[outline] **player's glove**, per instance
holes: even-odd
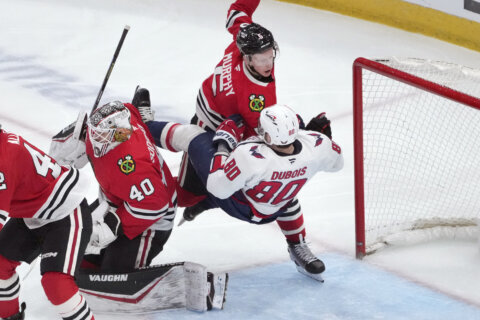
[[[217,129],[215,134],[213,138],[213,142],[217,147],[221,144],[225,145],[230,152],[237,147],[238,142],[242,140],[245,129],[242,117],[239,115],[232,115],[221,123]]]
[[[83,111],[79,113],[76,121],[63,129],[56,135],[52,139],[49,152],[48,154],[53,158],[61,165],[67,165],[74,166],[77,168],[82,168],[89,162],[86,153],[85,137],[86,131],[87,112]]]
[[[324,134],[330,138],[331,140],[332,138],[332,133],[330,123],[330,121],[326,116],[325,112],[323,112],[318,115],[310,120],[306,127],[306,130],[315,131]]]
[[[86,249],[86,254],[100,254],[100,251],[105,248],[111,243],[116,240],[118,236],[121,231],[121,223],[119,218],[116,213],[109,210],[102,221],[95,221],[93,224],[91,237]]]

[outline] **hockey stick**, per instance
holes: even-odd
[[[92,109],[92,112],[96,109],[99,103],[105,89],[107,83],[116,61],[124,41],[128,32],[130,28],[130,26],[126,25],[123,30],[122,34],[116,49],[109,67],[104,79],[102,85]]]

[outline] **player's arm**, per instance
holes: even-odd
[[[330,172],[334,172],[338,171],[342,169],[344,165],[344,160],[342,152],[340,146],[336,144],[333,140],[328,139],[326,135],[322,135],[323,137],[324,143],[323,147],[319,149],[319,159],[321,159],[320,170]]]
[[[226,199],[244,187],[246,182],[249,178],[247,169],[243,168],[239,160],[238,153],[234,151],[233,153],[229,155],[221,152],[216,153],[212,161],[211,170],[207,180],[207,184],[206,186],[209,193],[220,199]]]
[[[135,176],[127,180],[128,182],[124,183],[122,193],[123,204],[117,209],[116,213],[120,218],[123,232],[128,238],[132,239],[139,235],[160,219],[173,220],[175,212],[174,208],[170,203],[170,198],[169,193],[159,173],[155,171],[153,167],[142,172],[135,172]]]
[[[261,0],[236,0],[230,7],[228,11],[226,22],[226,29],[233,35],[235,40],[241,24],[245,23],[249,24],[252,23],[252,16],[259,4]]]
[[[206,186],[209,192],[218,198],[225,199],[243,187],[247,178],[246,170],[241,169],[237,159],[236,159],[234,150],[239,142],[242,138],[245,127],[240,116],[234,115],[223,121],[217,129],[212,143],[218,148],[211,162],[211,167]],[[242,170],[245,172],[242,175]]]

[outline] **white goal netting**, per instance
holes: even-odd
[[[363,68],[362,79],[364,198],[365,249],[367,254],[387,244],[416,242],[431,238],[444,236],[465,238],[475,234],[476,219],[480,216],[480,110],[429,92],[430,88],[419,88]],[[388,58],[375,61],[393,68],[474,97],[480,97],[480,71],[449,63],[415,59]]]

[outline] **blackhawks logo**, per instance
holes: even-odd
[[[124,157],[126,158],[122,158],[118,160],[118,165],[122,173],[126,174],[127,175],[135,171],[135,161],[133,160],[131,155],[128,155]]]
[[[249,106],[250,110],[256,112],[260,112],[264,109],[265,105],[265,98],[263,95],[259,95],[251,94],[249,97],[250,103],[249,101]]]

